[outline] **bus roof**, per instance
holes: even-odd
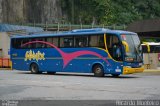
[[[23,36],[25,35],[17,35],[10,37],[13,38],[27,38],[25,37],[29,38],[32,37],[30,38],[35,37],[42,37],[47,36],[45,37],[54,36],[63,36],[76,35],[80,35],[84,34],[82,35],[93,34],[102,34],[106,33],[113,34],[135,34],[137,33],[127,31],[119,30],[113,30],[101,28],[96,28],[92,29],[76,29],[71,31],[63,32],[56,33],[54,32],[50,33],[52,32],[44,32],[36,33],[28,35]]]

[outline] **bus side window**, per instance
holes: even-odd
[[[57,48],[58,46],[58,37],[53,37],[52,42],[52,44],[56,46]]]
[[[89,45],[91,47],[97,47],[98,45],[98,36],[94,35],[95,36],[90,36],[90,40]]]
[[[29,41],[28,39],[23,39],[21,40],[21,48],[23,48],[23,49],[28,49],[28,47],[29,45],[24,45],[24,44],[28,43]],[[24,45],[24,46],[23,45]]]
[[[99,36],[98,42],[99,40],[99,46],[100,48],[104,48],[105,50],[104,38],[104,36]]]
[[[21,40],[23,39],[18,39],[14,38],[13,40],[12,38],[12,47],[16,49],[20,49],[21,47]]]
[[[53,38],[49,37],[47,38],[47,42],[52,44],[52,39]],[[47,45],[47,48],[51,48],[51,46],[49,45]]]
[[[52,44],[57,47],[58,47],[58,37],[48,37],[47,39],[47,43],[48,42]],[[49,45],[47,45],[47,48],[51,48],[51,46]]]
[[[73,47],[74,45],[74,41],[73,37],[61,37],[60,40],[60,47]]]
[[[79,37],[75,37],[75,47],[88,47],[88,37],[86,36],[77,36]]]
[[[90,47],[94,47],[105,48],[104,40],[104,36],[102,35],[92,35],[94,36],[90,36],[89,45]]]
[[[38,42],[36,44],[36,48],[42,48],[43,46],[43,44]],[[43,41],[43,38],[36,38],[36,41]]]
[[[29,44],[28,48],[32,48],[32,49],[36,48],[36,43],[32,43],[34,44]],[[35,38],[31,38],[30,40],[29,38],[29,42],[36,41],[36,39]]]
[[[47,45],[43,43],[42,45],[41,43],[41,48],[46,48]],[[46,42],[46,38],[42,38],[42,41]]]

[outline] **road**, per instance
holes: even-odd
[[[69,73],[71,74],[65,73],[58,73],[55,75],[41,74],[37,75],[33,74],[30,74],[30,72],[25,72],[13,70],[14,71],[2,71],[1,69],[0,74],[0,100],[55,100],[132,100],[134,99],[139,100],[143,99],[152,100],[160,100],[160,72],[141,73],[137,74],[127,75],[123,75],[118,78],[114,78],[109,75],[106,76],[102,78],[99,78],[95,77],[91,74],[81,74]]]

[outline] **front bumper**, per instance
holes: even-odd
[[[123,69],[123,74],[129,74],[136,73],[140,73],[144,71],[144,67],[137,68],[133,68],[125,67]]]

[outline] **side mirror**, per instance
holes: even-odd
[[[148,43],[147,42],[143,42],[143,44],[147,46],[147,51],[150,52],[150,47]]]
[[[129,46],[127,42],[126,41],[122,41],[123,46],[124,45],[126,53],[127,52],[129,52]]]

